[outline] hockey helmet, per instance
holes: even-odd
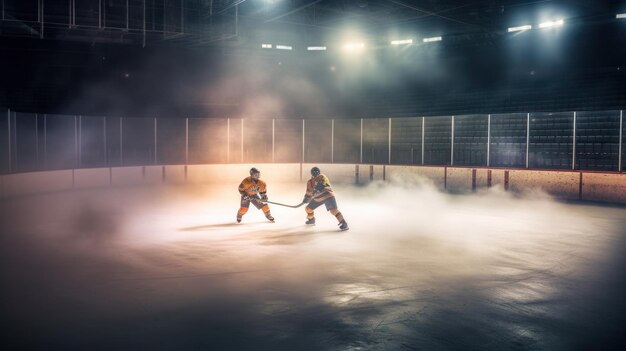
[[[319,168],[317,167],[313,167],[311,170],[311,175],[314,177],[318,176],[321,172]]]

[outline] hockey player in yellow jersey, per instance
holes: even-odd
[[[315,224],[314,210],[323,204],[329,212],[337,218],[339,227],[342,231],[349,229],[348,225],[340,211],[338,210],[336,200],[328,178],[320,172],[319,167],[313,167],[311,170],[311,178],[307,182],[306,192],[302,203],[308,203],[305,209],[307,216],[306,224],[313,225]]]
[[[265,182],[260,179],[260,171],[255,168],[250,168],[250,176],[243,179],[238,188],[241,198],[240,208],[237,214],[237,222],[240,223],[244,214],[246,214],[249,208],[250,202],[258,209],[262,210],[269,221],[274,222],[274,219],[270,213],[270,209],[267,203],[264,202],[268,200],[267,193],[267,187]]]

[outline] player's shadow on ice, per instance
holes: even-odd
[[[213,224],[197,226],[182,228],[178,230],[181,231],[204,231],[214,229],[230,228],[234,227],[241,226],[241,224],[235,223],[219,223],[217,224]]]
[[[190,227],[180,228],[179,231],[187,231],[208,232],[214,230],[244,228],[254,229],[245,233],[245,236],[251,239],[258,240],[260,245],[295,245],[308,242],[322,236],[327,236],[342,235],[342,232],[338,230],[316,230],[315,227],[291,228],[272,229],[272,227],[265,227],[261,229],[255,226],[251,227],[247,227],[243,224],[233,223],[220,223],[203,225]],[[252,222],[251,224],[272,224],[268,222]]]
[[[315,239],[321,236],[330,235],[341,235],[342,232],[338,230],[314,231],[312,230],[291,230],[283,233],[277,232],[274,235],[266,233],[265,234],[261,243],[261,245],[291,245],[304,243]]]
[[[226,223],[220,223],[203,225],[190,227],[180,228],[179,231],[207,231],[215,229],[224,229],[241,228],[243,229],[248,228],[244,224],[232,222]],[[267,221],[260,221],[258,222],[249,222],[246,224],[265,224],[272,225],[274,224]]]

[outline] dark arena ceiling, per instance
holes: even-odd
[[[1,0],[2,18],[0,25],[0,77],[0,105],[33,112],[154,114],[218,116],[240,114],[247,99],[261,91],[290,102],[283,114],[291,116],[331,115],[346,116],[513,112],[535,110],[620,109],[625,105],[626,21],[615,16],[626,11],[626,1],[490,0],[477,1],[417,0],[313,0]],[[285,76],[305,81],[328,97],[327,109],[311,108],[306,96],[293,96],[294,86],[280,83]],[[193,96],[195,92],[228,79],[241,85],[236,92]],[[365,44],[365,53],[356,60],[345,58],[344,45],[354,41]],[[539,30],[541,22],[564,20],[562,28]],[[509,33],[508,27],[531,25],[533,30]],[[412,39],[412,45],[392,46],[390,41]],[[325,46],[324,52],[306,50],[310,46]],[[442,38],[436,42],[424,42],[425,38]],[[276,50],[277,45],[287,46],[291,50]],[[546,103],[546,95],[555,97]]]
[[[538,22],[556,16],[567,19],[568,24],[594,24],[615,19],[615,13],[620,11],[619,1],[579,0],[575,1],[539,0],[485,0],[479,1],[421,0],[395,0],[379,1],[357,0],[231,0],[227,1],[213,0],[2,0],[2,36],[31,37],[57,40],[122,43],[136,45],[152,45],[168,43],[190,46],[256,46],[260,40],[288,34],[297,35],[300,43],[319,43],[333,36],[341,35],[348,28],[359,29],[371,42],[384,44],[393,36],[444,36],[452,43],[466,41],[477,44],[493,41],[507,33],[507,27],[520,23]]]

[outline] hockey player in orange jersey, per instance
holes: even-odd
[[[302,203],[308,203],[305,209],[307,216],[306,224],[313,225],[315,224],[314,210],[323,204],[329,212],[337,218],[339,227],[342,231],[349,229],[348,225],[340,211],[338,210],[336,200],[328,178],[324,175],[320,173],[320,169],[314,166],[311,170],[311,178],[307,182],[306,192]]]
[[[240,184],[238,189],[241,196],[241,201],[240,208],[237,214],[237,222],[240,223],[244,214],[248,211],[250,203],[251,203],[258,209],[262,210],[269,221],[274,222],[274,219],[271,214],[268,204],[263,202],[269,200],[266,193],[267,189],[266,183],[263,180],[259,179],[260,175],[260,171],[255,168],[250,168],[250,176],[245,178]]]

